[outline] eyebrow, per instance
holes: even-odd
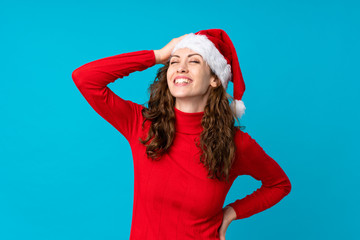
[[[198,55],[202,57],[200,54],[195,53],[193,54],[189,54],[188,57],[190,57],[194,55]],[[180,58],[180,56],[176,55],[172,55],[171,54],[170,59],[173,57],[177,57]]]

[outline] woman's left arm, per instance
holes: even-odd
[[[232,220],[246,218],[265,210],[275,205],[291,191],[291,184],[288,177],[276,161],[270,157],[256,141],[247,133],[241,132],[241,136],[238,140],[237,146],[240,147],[239,159],[236,158],[235,169],[239,175],[249,175],[262,182],[262,186],[252,193],[241,199],[239,199],[234,202],[227,205],[232,207],[236,214],[236,217]]]

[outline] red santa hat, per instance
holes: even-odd
[[[226,91],[229,81],[233,81],[233,90],[234,100],[231,104],[232,109],[238,118],[241,118],[245,111],[245,105],[241,99],[245,90],[245,84],[242,75],[238,59],[235,48],[231,40],[225,31],[221,29],[210,29],[206,30],[202,30],[195,33],[191,33],[185,36],[181,41],[177,43],[172,51],[172,55],[177,49],[188,48],[200,54],[221,81],[222,85]]]

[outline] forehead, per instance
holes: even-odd
[[[173,57],[181,57],[179,58],[186,57],[197,56],[202,58],[202,56],[198,53],[188,48],[183,48],[176,50],[170,57],[170,58]]]

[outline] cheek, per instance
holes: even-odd
[[[201,81],[201,86],[204,88],[208,87],[210,83],[210,80],[208,76],[204,76],[203,74]]]
[[[173,71],[170,69],[168,69],[167,74],[167,78],[168,80],[171,79],[172,74],[173,76]]]
[[[167,74],[167,82],[169,86],[170,80],[170,76],[171,75]]]
[[[171,86],[171,79],[168,75],[167,80],[168,87],[169,86]]]

